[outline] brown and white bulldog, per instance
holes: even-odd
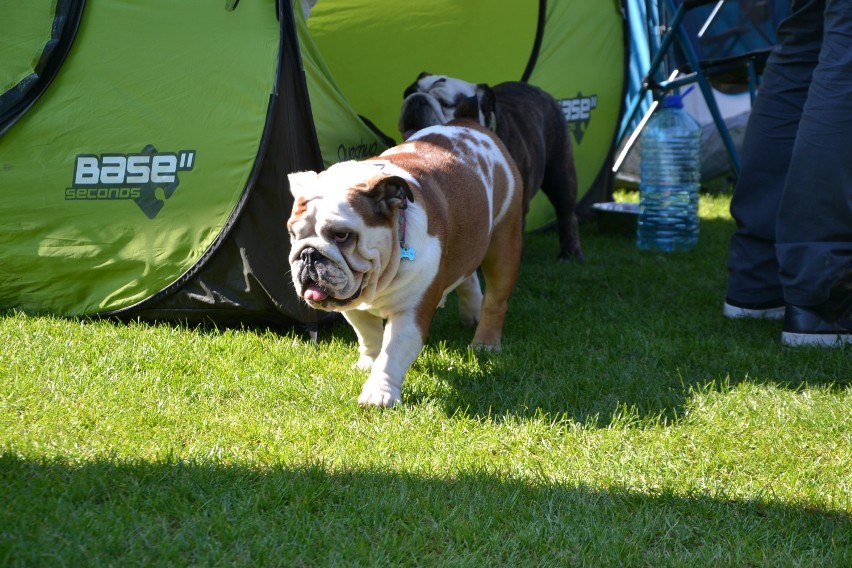
[[[295,204],[287,224],[292,246],[289,258],[293,282],[298,295],[314,308],[342,312],[358,336],[360,356],[357,367],[371,370],[357,402],[365,406],[391,406],[400,401],[404,376],[423,346],[434,313],[449,292],[456,289],[461,322],[477,326],[471,345],[491,350],[499,349],[510,294],[516,283],[521,253],[522,225],[522,189],[518,170],[503,144],[492,133],[472,121],[462,120],[422,130],[374,159],[337,163],[321,173],[303,172],[288,175]],[[476,273],[480,265],[485,282],[484,298]]]
[[[577,179],[570,136],[562,110],[554,98],[540,88],[521,82],[506,82],[490,87],[485,84],[473,84],[460,79],[423,72],[405,91],[398,126],[404,140],[422,128],[461,118],[472,119],[493,130],[507,147],[521,174],[524,188],[523,215],[527,213],[530,201],[540,187],[555,208],[558,238],[560,243],[559,259],[583,261],[584,257],[581,247],[576,213]]]

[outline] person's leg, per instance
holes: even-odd
[[[852,302],[852,143],[852,6],[852,0],[826,0],[824,42],[810,88],[792,154],[787,181],[779,209],[776,247],[785,299],[801,315],[785,321],[785,341],[788,334],[807,334],[806,325],[816,325],[805,312],[812,311],[836,330],[852,339],[852,328],[847,320],[852,316],[848,307]],[[814,343],[825,343],[818,337],[814,337]]]
[[[731,204],[731,212],[738,227],[730,242],[728,265],[728,288],[724,314],[729,317],[782,317],[784,312],[784,302],[775,247],[776,218],[800,117],[803,110],[813,70],[817,64],[821,45],[824,0],[793,0],[791,15],[781,23],[778,30],[779,44],[768,60],[761,87],[750,115],[742,147],[742,168]]]

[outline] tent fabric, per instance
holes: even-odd
[[[541,50],[528,81],[552,94],[561,103],[571,133],[578,180],[578,209],[582,215],[593,203],[610,195],[612,178],[610,170],[613,153],[613,143],[621,119],[626,88],[626,73],[628,62],[628,40],[624,5],[620,2],[586,2],[582,0],[548,1]],[[534,199],[527,220],[527,227],[534,229],[549,225],[554,219],[553,209],[543,194],[539,192]]]
[[[435,1],[418,16],[402,14],[391,0],[321,0],[308,20],[289,0],[213,3],[206,0],[169,0],[34,1],[18,11],[11,0],[0,0],[5,18],[0,24],[0,99],[8,102],[0,111],[0,308],[65,315],[277,325],[314,324],[328,316],[309,308],[295,296],[289,274],[286,220],[292,203],[286,173],[324,167],[341,160],[366,158],[392,145],[402,91],[422,69],[431,69],[490,83],[525,77],[553,92],[571,118],[578,166],[586,187],[603,172],[620,112],[623,87],[624,32],[620,2],[605,2],[597,14],[583,2]]]
[[[257,176],[251,187],[252,192],[228,236],[218,247],[210,251],[208,261],[174,291],[166,290],[141,305],[112,314],[118,317],[151,320],[179,320],[191,322],[211,322],[224,325],[248,323],[267,326],[304,325],[310,328],[329,318],[328,314],[311,309],[296,297],[290,281],[288,260],[289,240],[285,225],[292,203],[286,179],[286,172],[323,169],[323,161],[311,118],[312,114],[306,86],[293,12],[285,2],[281,2],[280,53],[277,72],[277,89],[271,96],[269,120],[266,126],[266,142],[258,156]]]
[[[624,5],[619,1],[589,2],[582,0],[539,1],[495,0],[473,0],[463,3],[452,0],[439,0],[403,10],[392,0],[320,0],[311,12],[307,27],[347,100],[389,137],[401,140],[396,126],[404,89],[423,71],[459,77],[472,82],[497,83],[524,79],[546,90],[561,103],[571,130],[578,175],[579,199],[598,197],[592,190],[600,183],[611,158],[611,149],[623,108],[628,38],[626,34]],[[546,197],[539,193],[533,203],[525,226],[532,231],[549,224],[556,218]],[[324,130],[317,128],[322,141]]]
[[[317,110],[312,116],[322,157],[323,168],[338,162],[354,159],[363,159],[380,153],[392,145],[394,141],[382,132],[370,127],[355,109],[352,102],[343,91],[328,66],[320,50],[308,29],[303,10],[295,10],[295,18],[299,48],[312,108]],[[362,112],[368,112],[372,109],[362,109]]]
[[[110,311],[134,305],[174,282],[195,265],[223,231],[243,194],[263,135],[278,50],[278,29],[273,1],[245,3],[232,13],[202,0],[177,3],[153,0],[144,6],[128,1],[88,3],[73,47],[47,92],[0,138],[0,185],[4,193],[0,208],[3,269],[0,273],[0,305],[75,315]],[[164,33],[183,37],[180,50],[167,41],[153,41]]]

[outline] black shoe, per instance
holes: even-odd
[[[754,319],[771,319],[775,320],[783,318],[785,313],[785,306],[784,301],[780,299],[775,301],[756,303],[745,303],[726,298],[723,308],[723,315],[728,318],[735,319],[743,318]]]
[[[809,345],[833,347],[838,347],[848,343],[852,345],[852,319],[847,315],[836,319],[830,315],[825,315],[825,305],[810,307],[793,306],[788,304],[786,309],[782,334],[782,344],[790,346],[805,346]]]

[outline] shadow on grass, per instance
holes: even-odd
[[[487,473],[465,474],[450,480],[429,479],[413,475],[357,471],[330,473],[320,467],[297,469],[274,465],[264,469],[170,461],[164,463],[99,461],[76,465],[57,461],[30,461],[8,453],[0,454],[0,561],[4,565],[308,565],[650,565],[848,565],[852,558],[852,518],[843,514],[758,502],[599,490],[582,486],[538,486],[497,478]]]

